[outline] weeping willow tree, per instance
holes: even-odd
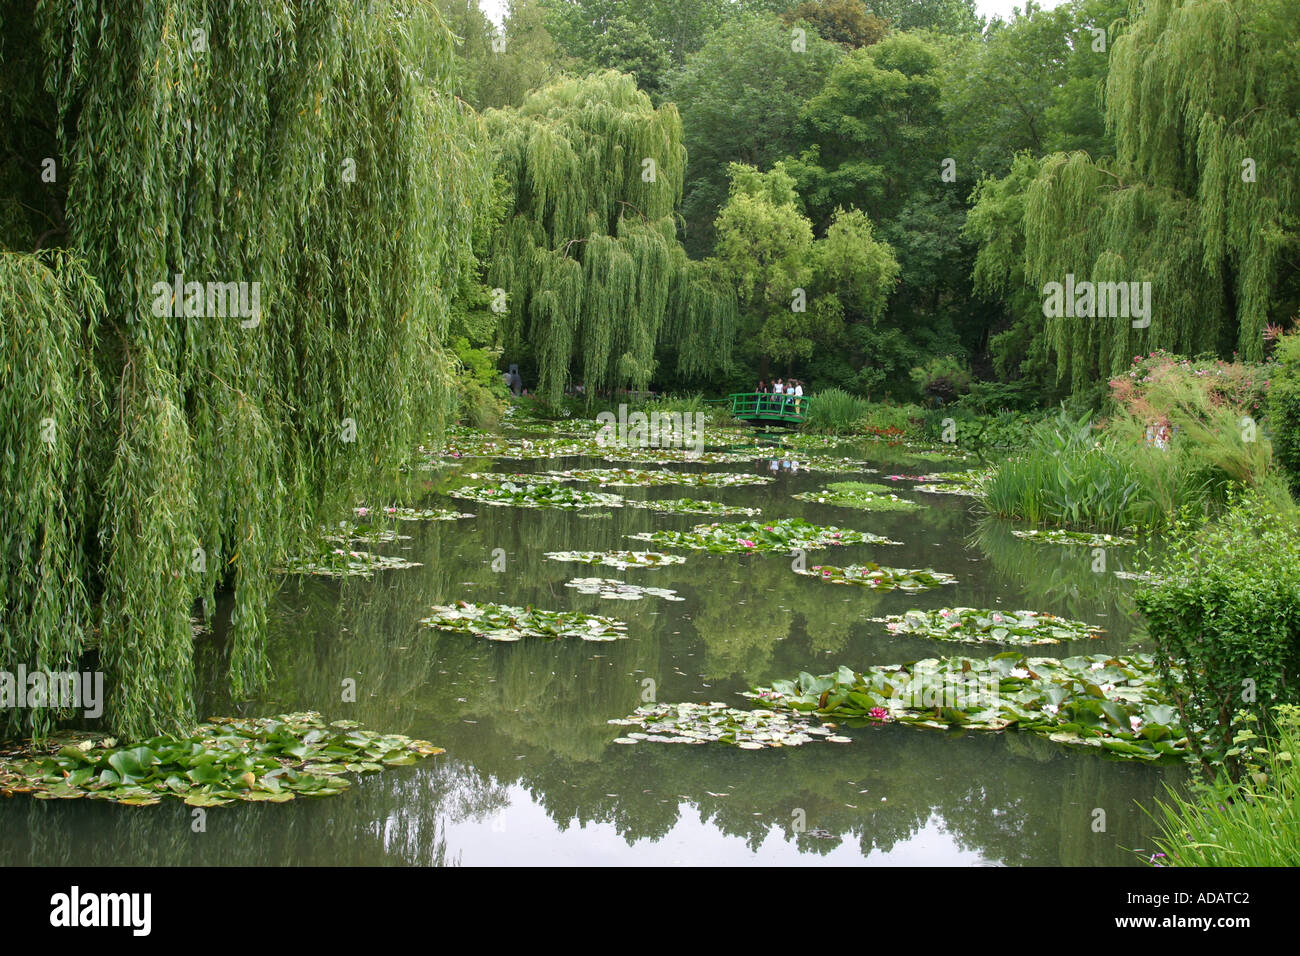
[[[487,282],[504,293],[506,350],[531,352],[537,366],[539,395],[556,402],[570,380],[581,380],[589,394],[608,387],[647,388],[656,367],[657,353],[676,355],[677,372],[689,379],[725,364],[736,312],[734,301],[714,264],[689,261],[676,238],[675,212],[681,200],[686,156],[679,116],[671,103],[656,110],[630,76],[610,72],[557,82],[531,95],[519,108],[486,113],[498,174],[505,185],[504,219],[494,243]]]
[[[1145,0],[1133,5],[1129,27],[1112,42],[1105,92],[1108,127],[1116,142],[1116,159],[1096,162],[1082,153],[1045,156],[1021,196],[1009,198],[997,189],[982,186],[968,229],[984,242],[975,278],[987,290],[996,290],[1019,270],[1034,291],[1073,275],[1076,282],[1151,282],[1151,324],[1127,316],[1047,317],[1043,330],[1061,376],[1077,391],[1124,368],[1136,354],[1163,347],[1183,354],[1236,352],[1252,361],[1263,357],[1262,329],[1270,317],[1289,315],[1296,303],[1294,254],[1297,242],[1296,176],[1300,101],[1300,62],[1295,55],[1300,33],[1293,0]],[[994,234],[1010,210],[1019,217],[1023,247]]]
[[[264,679],[265,608],[278,580],[273,570],[296,540],[441,423],[450,399],[451,359],[444,349],[450,298],[474,269],[473,226],[490,206],[491,168],[481,123],[452,96],[452,38],[428,3],[360,0],[163,0],[122,10],[110,0],[52,0],[0,6],[0,85],[7,101],[0,126],[0,345],[4,507],[0,512],[0,667],[63,670],[95,660],[104,673],[109,725],[126,738],[184,726],[193,717],[193,615],[211,617],[218,588],[232,588],[230,681],[235,695],[252,690]],[[6,710],[0,732],[43,732],[56,714]]]

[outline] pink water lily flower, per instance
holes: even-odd
[[[752,548],[756,546],[754,542],[747,539],[739,539],[738,542],[741,545],[748,548]]]
[[[366,516],[368,513],[368,508],[360,507],[355,509],[355,513],[360,516]]]
[[[883,707],[875,707],[870,710],[869,715],[873,720],[882,721],[889,721],[889,713]]]

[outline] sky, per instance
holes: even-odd
[[[1023,8],[1025,0],[977,0],[976,5],[979,12],[986,17],[999,16],[1004,18],[1008,17],[1012,9],[1018,6]],[[498,25],[502,22],[507,5],[508,0],[478,0],[480,6],[491,20]],[[1047,9],[1051,9],[1058,5],[1063,0],[1040,0],[1040,5]]]

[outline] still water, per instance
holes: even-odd
[[[173,801],[137,809],[95,801],[0,800],[0,863],[42,865],[486,865],[500,864],[669,865],[711,864],[1072,865],[1140,864],[1151,854],[1152,824],[1141,809],[1182,778],[1182,770],[1111,759],[1023,734],[952,734],[895,724],[846,730],[854,743],[747,752],[722,746],[614,745],[622,729],[605,722],[632,712],[651,689],[657,701],[719,701],[746,707],[738,692],[773,679],[948,654],[994,653],[998,650],[891,635],[874,618],[915,608],[965,606],[1046,611],[1104,626],[1105,639],[1034,649],[1041,656],[1133,651],[1131,585],[1112,573],[1134,565],[1133,549],[1109,548],[1102,571],[1092,550],[1027,543],[1010,535],[1010,526],[981,518],[969,498],[913,492],[913,481],[884,482],[926,506],[911,513],[870,513],[791,499],[830,482],[970,467],[970,463],[907,460],[885,445],[866,443],[833,452],[871,460],[881,476],[793,472],[777,465],[667,465],[678,470],[756,471],[776,477],[769,485],[721,488],[610,488],[625,497],[699,497],[762,508],[764,518],[791,517],[883,534],[904,544],[852,546],[808,553],[808,563],[875,563],[949,571],[959,582],[916,595],[837,586],[792,573],[790,555],[688,553],[685,565],[622,571],[547,560],[544,551],[648,548],[625,535],[660,528],[687,529],[704,518],[617,508],[596,519],[573,512],[494,507],[447,498],[445,475],[421,475],[416,506],[451,506],[477,515],[462,521],[403,523],[412,540],[376,548],[422,562],[420,567],[346,581],[291,580],[272,607],[272,685],[260,700],[234,702],[209,689],[201,713],[263,715],[304,709],[430,740],[448,751],[420,764],[362,777],[340,796],[281,804],[240,804],[207,810],[206,832],[194,832],[191,809]],[[430,606],[460,599],[602,613],[628,622],[628,639],[607,643],[529,641],[503,645],[421,627]],[[564,582],[593,575],[673,589],[685,600],[614,601],[577,593]],[[539,461],[464,460],[463,471],[609,467],[596,458]],[[226,650],[219,634],[200,641],[200,684],[220,688]],[[347,679],[356,680],[356,703],[341,700]]]

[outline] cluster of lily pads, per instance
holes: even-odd
[[[957,583],[954,575],[930,569],[908,569],[882,566],[869,562],[860,565],[838,566],[819,565],[809,568],[795,569],[797,573],[818,578],[824,582],[861,586],[879,590],[898,590],[908,592],[922,591],[948,584]]]
[[[621,507],[624,501],[620,496],[608,493],[579,490],[565,485],[541,483],[518,484],[504,482],[499,485],[474,485],[462,487],[449,492],[453,497],[480,502],[488,505],[527,508],[552,508],[570,510],[586,508]]]
[[[383,528],[371,526],[359,526],[349,521],[341,521],[336,532],[323,536],[326,542],[343,545],[354,543],[374,544],[395,542],[405,540],[411,540],[411,536],[401,534],[394,528]]]
[[[648,464],[688,463],[707,464],[732,464],[747,463],[761,457],[761,451],[754,449],[746,449],[727,451],[669,447],[659,448],[613,445],[601,446],[600,457],[609,462],[624,462]]]
[[[567,582],[565,586],[577,589],[579,593],[598,596],[603,599],[630,600],[639,600],[645,597],[657,597],[670,601],[684,601],[674,590],[633,584],[614,579],[596,578],[576,578]]]
[[[578,551],[546,552],[543,557],[551,560],[603,565],[621,570],[629,568],[655,568],[673,564],[682,564],[687,560],[683,556],[652,551],[606,550],[608,551]]]
[[[927,483],[915,485],[914,490],[926,493],[959,495],[978,497],[990,472],[982,469],[971,469],[966,471],[954,472],[942,472],[923,476]]]
[[[774,480],[768,476],[739,472],[680,472],[661,470],[611,469],[592,469],[554,470],[543,473],[552,480],[560,482],[572,481],[597,483],[603,486],[628,487],[645,487],[667,485],[676,485],[702,487],[725,487],[764,484]],[[528,476],[528,480],[539,480],[539,476]]]
[[[454,431],[449,430],[442,445],[436,448],[420,447],[419,452],[422,457],[421,467],[435,467],[446,463],[440,459],[477,458],[498,458],[528,460],[591,455],[596,445],[594,439],[576,440],[561,437],[527,438],[509,438],[490,433],[462,429]]]
[[[1012,535],[1032,542],[1063,545],[1072,545],[1092,547],[1113,546],[1126,546],[1136,544],[1135,539],[1115,534],[1090,533],[1063,529],[1035,529],[1031,530],[1012,530]]]
[[[689,532],[666,530],[633,534],[630,538],[647,541],[661,546],[703,550],[715,553],[788,552],[796,548],[808,550],[833,546],[863,543],[876,544],[899,544],[884,537],[866,532],[829,526],[818,526],[797,518],[783,518],[768,522],[712,523],[695,525]]]
[[[92,798],[135,806],[158,804],[164,798],[179,799],[192,806],[209,807],[244,801],[281,803],[299,797],[327,796],[342,792],[350,783],[344,774],[376,772],[384,768],[409,764],[444,751],[428,742],[399,735],[383,735],[362,729],[358,722],[341,720],[326,724],[320,713],[306,712],[267,718],[211,718],[189,736],[159,735],[129,747],[118,745],[116,739],[83,735],[51,752],[0,758],[0,794],[28,793],[39,799]]]
[[[796,499],[872,511],[900,511],[911,510],[921,507],[918,503],[895,495],[884,485],[859,482],[840,482],[831,484],[815,492],[809,492],[792,495]]]
[[[910,610],[900,615],[892,615],[883,619],[888,630],[895,634],[906,634],[967,643],[993,643],[1011,645],[1039,645],[1100,636],[1100,629],[1085,623],[1029,610],[1009,611],[956,607],[931,610]]]
[[[354,550],[339,546],[317,555],[297,556],[289,558],[281,569],[281,573],[293,575],[310,575],[330,577],[369,577],[380,571],[399,570],[422,566],[417,562],[401,557]]]
[[[681,498],[677,499],[662,499],[648,500],[624,499],[624,505],[664,514],[687,514],[713,516],[717,517],[733,515],[755,516],[761,513],[761,509],[702,499]]]
[[[408,521],[424,521],[429,520],[442,521],[474,518],[475,514],[458,512],[453,509],[433,508],[420,509],[405,507],[389,506],[374,508],[364,507],[354,508],[354,513],[360,518],[372,521],[381,519]]]
[[[646,742],[697,744],[720,743],[751,750],[795,746],[817,740],[835,743],[851,743],[851,738],[835,735],[831,729],[797,713],[766,710],[739,710],[722,703],[657,703],[639,708],[627,718],[609,720],[608,724],[641,728],[613,741],[619,744]]]
[[[460,488],[450,492],[454,496],[493,505],[529,508],[554,508],[570,510],[632,507],[664,514],[692,514],[709,516],[756,515],[760,513],[760,509],[707,500],[685,498],[648,500],[629,499],[613,493],[582,491],[540,476],[543,480],[522,485],[504,481],[501,485],[477,485]],[[499,475],[480,475],[479,478],[499,478]]]
[[[549,434],[533,437],[508,437],[463,427],[449,428],[440,446],[420,447],[421,467],[429,470],[446,464],[446,459],[483,458],[538,460],[566,457],[595,457],[614,462],[671,463],[676,462],[737,463],[748,462],[760,456],[745,449],[732,451],[704,450],[700,444],[723,445],[747,441],[751,436],[740,430],[706,428],[703,434],[692,434],[682,446],[655,447],[613,442],[602,436],[600,424],[592,419],[559,423],[530,423],[530,429],[545,427]]]
[[[801,471],[835,473],[875,473],[879,470],[869,466],[867,462],[858,459],[820,455],[806,455],[797,457],[788,457],[792,471]],[[788,460],[783,456],[778,456],[783,460]]]
[[[491,641],[516,642],[528,637],[550,639],[573,638],[589,641],[610,641],[625,637],[626,624],[611,618],[574,611],[553,611],[496,604],[475,604],[459,601],[452,605],[434,606],[430,617],[422,620],[421,624],[443,631],[471,634]]]
[[[1158,666],[1150,655],[1117,656],[1085,655],[1062,659],[1033,657],[1010,650],[987,659],[952,657],[873,667],[861,673],[842,666],[834,673],[818,676],[803,673],[793,680],[778,681],[745,694],[768,709],[794,711],[847,722],[894,721],[927,727],[996,731],[1017,728],[1063,744],[1099,747],[1120,756],[1148,760],[1186,756],[1187,734],[1177,721],[1176,708],[1161,688]]]

